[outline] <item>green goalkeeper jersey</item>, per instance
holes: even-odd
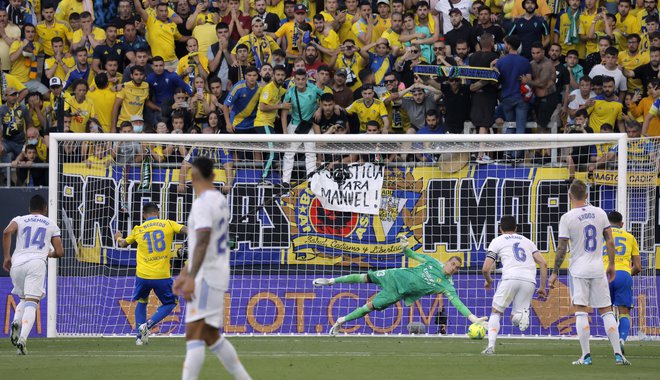
[[[443,270],[444,264],[429,256],[418,254],[408,248],[403,250],[406,256],[422,263],[415,268],[404,268],[387,270],[387,279],[379,279],[384,289],[389,288],[390,291],[395,291],[402,296],[406,305],[410,305],[423,296],[433,294],[442,293],[463,316],[467,317],[472,313],[462,302],[457,295],[454,285],[452,277],[445,274]],[[379,277],[378,272],[375,277]]]

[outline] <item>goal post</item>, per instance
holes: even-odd
[[[111,235],[118,230],[125,236],[142,221],[141,205],[149,201],[159,203],[162,217],[185,225],[193,197],[192,189],[178,186],[185,153],[205,155],[217,160],[216,179],[218,186],[232,182],[228,197],[231,211],[230,240],[234,241],[231,288],[225,299],[225,332],[229,334],[326,334],[335,319],[363,304],[379,290],[370,284],[314,288],[311,279],[416,265],[402,255],[398,238],[407,235],[414,250],[444,261],[457,254],[464,260],[464,267],[454,278],[458,295],[475,314],[489,316],[493,291],[484,290],[481,269],[489,241],[499,234],[497,224],[501,215],[516,215],[521,232],[536,242],[551,268],[557,240],[559,217],[569,209],[567,192],[569,173],[563,158],[574,155],[575,178],[588,182],[592,201],[607,211],[617,209],[640,242],[645,272],[635,279],[635,295],[641,306],[633,311],[633,335],[659,335],[660,327],[658,319],[655,250],[657,163],[649,159],[642,171],[632,165],[630,148],[637,152],[640,146],[622,134],[496,135],[356,135],[108,134],[50,134],[49,214],[61,227],[66,257],[60,260],[48,259],[48,336],[129,336],[135,328],[132,294],[135,275],[135,248],[117,248]],[[441,296],[428,296],[411,305],[401,303],[346,326],[346,331],[357,334],[407,334],[413,332],[464,334],[469,323]],[[561,277],[562,286],[545,302],[533,299],[532,325],[526,335],[551,336],[572,335],[572,313],[564,273]],[[183,334],[184,300],[158,328],[158,334]],[[285,152],[297,153],[290,191],[280,192],[282,160]],[[488,166],[475,163],[469,156],[487,151],[497,160]],[[532,157],[550,149],[557,151],[558,162],[545,162]],[[186,252],[185,237],[176,236],[170,249],[177,254]],[[275,185],[262,182],[265,164],[272,152],[275,160],[266,178]],[[506,317],[502,324],[502,333],[519,335]],[[305,153],[314,153],[316,167],[305,169]],[[520,161],[504,160],[506,152],[523,151]],[[592,318],[593,334],[604,335],[600,321]],[[172,276],[178,274],[183,258],[175,257],[172,266]],[[608,153],[609,160],[597,162],[596,147]],[[148,158],[145,162],[132,162],[135,153]],[[153,295],[148,302],[151,312],[158,302]],[[655,154],[657,141],[647,139]],[[589,164],[596,165],[589,176]]]

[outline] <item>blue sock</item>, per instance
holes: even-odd
[[[150,329],[159,322],[169,315],[176,306],[176,303],[171,303],[173,304],[161,305],[147,323],[147,327]]]
[[[620,338],[624,341],[626,341],[630,330],[630,316],[627,314],[621,314],[619,317],[619,329],[618,327]]]
[[[141,302],[144,300],[138,300],[135,308],[136,334],[139,338],[140,335],[139,330],[139,326],[144,323],[146,322],[147,308],[147,302]]]

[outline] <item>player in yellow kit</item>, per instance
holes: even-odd
[[[623,229],[623,219],[621,214],[617,211],[613,211],[608,214],[608,218],[611,224],[612,234],[616,249],[615,264],[616,274],[615,278],[609,285],[612,304],[618,308],[619,322],[619,333],[622,350],[630,329],[630,310],[633,306],[633,293],[632,289],[633,283],[632,276],[641,272],[641,259],[639,252],[638,243],[634,236]],[[609,263],[609,259],[604,249],[603,259],[606,268]]]
[[[156,203],[150,202],[143,206],[144,223],[133,228],[132,232],[124,239],[119,231],[115,235],[115,239],[119,247],[125,247],[137,242],[136,273],[136,280],[133,300],[137,301],[135,312],[136,330],[137,334],[136,345],[148,344],[149,330],[171,313],[178,303],[178,298],[173,294],[170,267],[170,260],[173,256],[171,247],[174,235],[179,233],[187,234],[187,227],[170,220],[159,219],[159,209]],[[162,304],[147,321],[147,310],[148,298],[152,289]]]

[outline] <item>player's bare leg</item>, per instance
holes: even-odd
[[[631,363],[623,356],[620,343],[620,339],[618,325],[611,306],[607,306],[609,307],[599,308],[598,311],[603,321],[603,324],[609,340],[613,349],[615,361],[617,365],[630,365]]]
[[[482,351],[482,354],[489,355],[495,354],[495,348],[497,336],[499,332],[500,328],[500,320],[502,315],[502,311],[492,308],[491,314],[488,321],[488,344],[487,348]]]

